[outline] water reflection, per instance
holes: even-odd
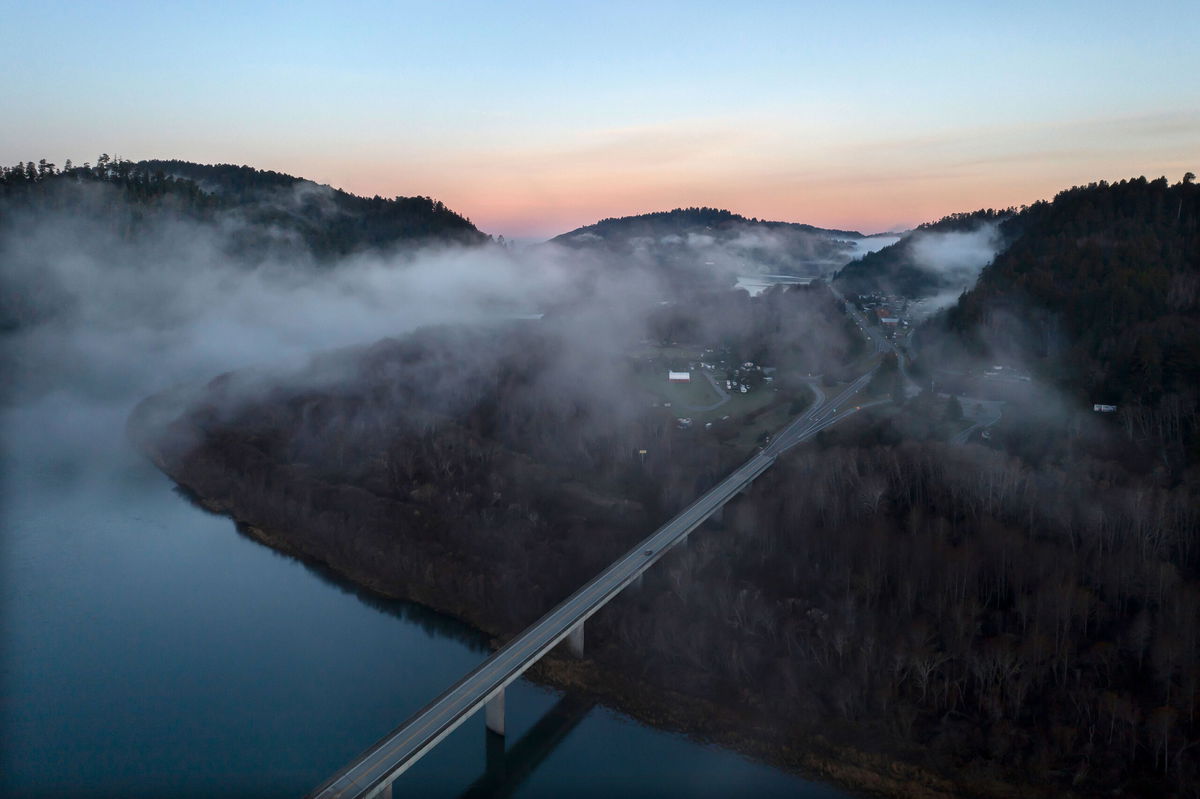
[[[490,652],[487,635],[454,618],[416,603],[387,597],[364,588],[348,580],[322,563],[300,557],[279,553],[284,557],[295,558],[313,575],[323,582],[338,589],[341,593],[353,596],[365,605],[383,613],[414,624],[430,636],[451,639],[464,645],[473,652],[480,653]],[[239,532],[245,537],[253,537],[238,524]]]
[[[564,696],[548,711],[509,749],[505,751],[505,737],[485,729],[486,740],[487,766],[485,773],[461,795],[461,799],[486,799],[490,797],[509,797],[542,763],[582,721],[596,704],[592,699],[569,694]]]
[[[369,590],[349,580],[320,561],[281,551],[262,543],[249,530],[247,525],[235,521],[234,526],[240,535],[280,557],[297,562],[320,581],[380,612],[414,624],[431,636],[450,638],[465,645],[473,652],[489,652],[488,636],[461,621],[411,601],[391,598]],[[185,486],[174,484],[173,491],[191,506],[210,516],[228,519],[226,514],[213,510],[204,504],[200,497]]]

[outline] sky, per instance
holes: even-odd
[[[0,64],[0,164],[32,159],[94,161],[97,155],[244,164],[298,175],[363,195],[432,195],[489,233],[542,239],[604,218],[700,204],[753,216],[873,232],[903,228],[957,211],[1025,204],[1087,182],[1200,171],[1200,2],[931,2],[927,3],[531,2],[15,2],[0,0],[6,30]]]

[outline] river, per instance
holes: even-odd
[[[81,397],[64,386],[0,412],[0,487],[3,648],[0,652],[0,794],[15,796],[301,796],[487,656],[485,640],[469,627],[412,604],[381,600],[241,535],[232,522],[195,506],[125,443],[122,424],[134,398],[128,389]],[[681,736],[649,728],[603,707],[575,709],[567,721],[541,718],[552,708],[562,709],[557,693],[522,680],[508,690],[509,747],[526,755],[511,756],[504,773],[525,778],[485,782],[485,734],[479,713],[397,782],[396,796],[453,797],[468,791],[523,797],[644,795],[669,796],[787,795],[815,799],[845,794]]]

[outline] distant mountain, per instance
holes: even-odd
[[[550,241],[554,244],[616,257],[615,262],[653,266],[669,274],[690,279],[712,275],[726,280],[730,275],[764,273],[819,275],[833,270],[845,263],[857,251],[856,242],[865,238],[861,232],[818,228],[811,225],[748,218],[725,210],[701,207],[680,209],[619,218],[610,218],[560,235]]]
[[[742,216],[726,210],[704,207],[691,207],[617,218],[606,218],[592,225],[581,227],[556,237],[554,241],[565,242],[581,234],[591,233],[605,238],[672,233],[682,234],[702,227],[714,230],[723,230],[748,225],[758,226],[769,230],[786,230],[817,234],[828,237],[852,239],[864,238],[863,234],[857,231],[819,228],[808,224],[762,220]]]
[[[906,234],[896,243],[847,263],[834,279],[839,289],[848,294],[883,293],[913,298],[934,296],[949,291],[957,293],[972,286],[979,272],[1012,233],[1005,230],[1005,222],[1017,216],[1015,210],[997,211],[989,209],[968,213],[953,214],[936,222],[924,224]]]

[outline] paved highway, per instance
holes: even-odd
[[[881,353],[892,352],[896,354],[899,368],[907,384],[906,393],[910,397],[920,393],[920,386],[912,379],[907,370],[907,360],[894,344],[883,336],[880,330],[868,321],[852,302],[847,301],[839,291],[830,284],[830,289],[834,296],[843,301],[846,311],[870,340],[874,342],[876,352]],[[968,418],[972,421],[972,425],[952,438],[951,442],[959,445],[964,444],[979,430],[992,426],[1000,420],[1004,403],[999,401],[979,400],[960,397],[961,403],[979,407],[980,411],[968,413]],[[880,404],[876,401],[870,404]]]
[[[863,333],[874,345],[876,352],[881,354],[892,352],[897,356],[898,366],[906,382],[906,394],[910,397],[917,395],[921,390],[920,386],[909,374],[907,370],[907,360],[892,341],[888,340],[877,326],[872,323],[859,311],[854,303],[847,300],[831,283],[829,288],[836,298],[842,301],[847,312]],[[911,342],[911,333],[909,340]]]
[[[861,313],[853,302],[848,300],[830,283],[828,287],[835,297],[843,303],[846,311],[859,327],[865,335],[873,344],[877,353],[886,353],[895,349],[892,343]]]
[[[819,395],[818,401],[803,414],[778,433],[762,453],[776,456],[799,443],[810,438],[821,430],[838,422],[862,409],[879,403],[879,401],[866,404],[856,403],[856,395],[867,387],[878,366],[859,377],[840,392],[831,400],[820,401],[825,395]]]

